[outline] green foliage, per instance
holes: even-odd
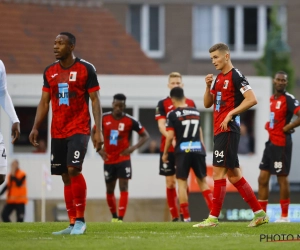
[[[255,249],[299,249],[299,241],[289,242],[270,242],[260,241],[260,234],[266,234],[270,235],[279,234],[290,234],[296,237],[299,233],[299,223],[272,223],[261,226],[257,228],[247,228],[248,222],[232,222],[220,223],[219,227],[211,228],[192,228],[193,223],[170,222],[150,223],[136,222],[138,223],[87,223],[87,232],[83,235],[52,235],[51,232],[60,230],[68,226],[68,223],[56,222],[54,223],[1,223],[0,227],[1,249],[44,250],[52,249],[73,250],[79,249],[96,250],[114,249],[121,250],[125,249],[132,250],[179,250],[220,249],[224,250],[228,249],[232,250]]]
[[[290,50],[288,46],[284,40],[283,42],[282,35],[282,28],[278,21],[277,14],[277,7],[273,5],[270,15],[270,29],[267,35],[267,41],[265,46],[263,55],[254,65],[256,69],[257,75],[262,76],[270,76],[273,78],[275,75],[275,73],[281,70],[285,71],[288,75],[288,83],[287,90],[292,93],[295,83],[295,71],[291,61]]]

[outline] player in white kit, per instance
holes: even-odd
[[[15,111],[12,101],[7,89],[7,83],[5,67],[2,61],[0,59],[0,104],[4,110],[8,115],[9,116],[12,123],[11,132],[12,139],[12,143],[15,143],[18,138],[19,138],[20,134],[20,122]],[[6,150],[1,132],[0,133],[0,185],[4,182],[7,171],[7,163]]]

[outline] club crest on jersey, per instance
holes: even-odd
[[[69,77],[69,81],[76,81],[77,73],[78,72],[72,72],[71,70]]]
[[[118,130],[120,131],[124,131],[125,124],[123,123],[119,123]]]
[[[276,109],[280,109],[281,105],[281,101],[277,101],[276,105]]]
[[[58,87],[59,93],[58,92],[59,102],[59,106],[63,104],[67,105],[68,107],[69,105],[69,93],[68,84],[66,83],[58,83]]]
[[[228,88],[229,80],[225,80],[223,85],[223,89],[227,89]]]

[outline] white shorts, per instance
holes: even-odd
[[[7,162],[6,149],[4,145],[5,144],[0,144],[0,174],[2,175],[6,175],[7,173]]]

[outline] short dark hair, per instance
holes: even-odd
[[[184,99],[184,92],[182,88],[180,87],[173,87],[175,88],[171,89],[170,93],[170,97],[176,99],[176,100],[180,100]]]
[[[118,93],[119,94],[115,94],[113,97],[113,101],[117,100],[120,101],[124,101],[125,104],[126,100],[126,96],[124,94]]]
[[[209,49],[209,53],[211,53],[218,50],[228,52],[228,54],[230,50],[229,49],[228,45],[227,45],[224,43],[218,43],[214,45]]]
[[[64,35],[67,36],[70,43],[70,44],[75,45],[76,43],[76,37],[72,34],[68,32],[61,32],[60,35]]]
[[[276,71],[275,76],[278,74],[281,74],[286,76],[287,78],[288,76],[288,75],[284,70],[283,72],[282,70],[277,72]]]

